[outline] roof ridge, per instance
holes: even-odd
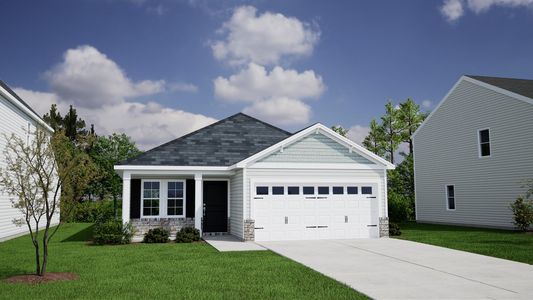
[[[266,122],[257,118],[251,116],[242,112],[240,112],[232,116],[240,115],[239,114],[247,117],[259,122],[277,130],[281,131],[284,133],[285,133],[290,135],[293,134],[283,129]],[[228,118],[230,118],[229,116]]]

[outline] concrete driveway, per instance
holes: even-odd
[[[309,241],[259,242],[259,244],[281,255],[289,258],[348,285],[361,292],[375,299],[533,299],[533,266],[526,264],[418,243],[394,239],[384,238],[380,239]]]

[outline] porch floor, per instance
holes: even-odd
[[[220,235],[216,236],[204,236],[203,239],[213,247],[221,252],[232,251],[255,251],[268,250],[263,247],[259,245],[254,242],[243,242],[238,238],[232,235]]]

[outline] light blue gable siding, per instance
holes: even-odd
[[[343,145],[320,133],[313,133],[283,149],[283,152],[277,151],[259,161],[262,162],[283,162],[306,163],[349,163],[372,164],[374,163],[353,151],[350,153],[349,149]]]

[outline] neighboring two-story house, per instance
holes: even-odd
[[[502,78],[478,76],[463,76],[448,93],[413,136],[414,144],[414,152],[416,203],[416,218],[418,222],[455,224],[513,229],[513,215],[509,205],[526,190],[523,186],[524,180],[533,178],[533,80]]]

